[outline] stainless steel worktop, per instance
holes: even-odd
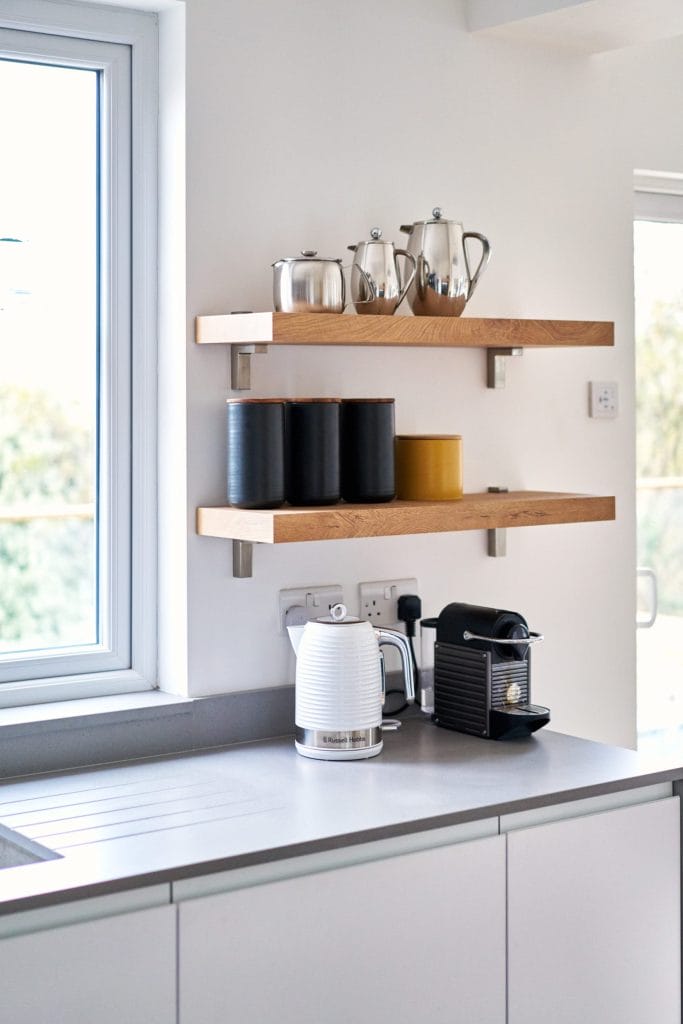
[[[298,756],[289,737],[183,755],[68,772],[0,785],[0,823],[60,855],[58,859],[0,870],[0,914],[331,849],[651,784],[683,779],[683,768],[677,763],[654,762],[626,749],[609,747],[545,730],[528,740],[495,743],[437,729],[426,719],[412,718],[396,733],[386,733],[384,752],[372,760],[343,762],[314,761]]]

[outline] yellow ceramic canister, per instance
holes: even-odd
[[[407,500],[426,500],[443,501],[461,498],[463,493],[462,440],[461,435],[397,435],[396,440],[396,484],[397,498]]]

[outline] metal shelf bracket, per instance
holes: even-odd
[[[507,553],[507,530],[504,528],[487,529],[487,553],[489,557],[505,557]],[[508,488],[492,486],[487,488],[489,493],[507,493]]]
[[[233,578],[240,579],[251,578],[253,574],[253,542],[238,540],[232,540],[232,571]]]
[[[231,390],[251,390],[251,356],[255,354],[263,354],[267,352],[268,346],[264,344],[231,344],[230,349]]]
[[[518,347],[513,348],[489,348],[486,350],[487,364],[487,387],[493,389],[499,389],[506,387],[506,365],[505,360],[507,357],[522,356],[524,348]]]

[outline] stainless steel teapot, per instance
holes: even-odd
[[[272,264],[274,274],[273,283],[273,297],[275,311],[289,313],[315,312],[320,313],[343,313],[346,303],[346,288],[343,268],[341,259],[319,257],[316,250],[302,250],[301,256],[280,259]]]
[[[401,226],[401,231],[410,235],[409,250],[416,258],[417,268],[414,282],[408,293],[408,301],[414,315],[449,316],[460,316],[463,311],[490,259],[490,244],[485,236],[477,232],[464,232],[462,224],[444,218],[442,208],[436,207],[432,212],[432,219]],[[475,272],[471,274],[466,245],[466,240],[474,237],[481,243],[483,251]]]
[[[364,241],[346,247],[355,254],[351,270],[351,299],[358,314],[367,314],[392,315],[404,299],[409,288],[415,277],[417,261],[415,256],[406,250],[396,248],[392,242],[382,241],[382,230],[376,227],[371,229],[371,237],[369,241]],[[406,282],[402,285],[400,272],[397,262],[397,256],[403,256],[412,266]]]

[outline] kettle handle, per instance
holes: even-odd
[[[477,232],[463,232],[463,249],[468,276],[470,280],[467,297],[468,301],[473,294],[479,279],[488,264],[491,253],[491,249],[489,241],[484,235]],[[471,274],[467,252],[466,240],[469,238],[476,238],[482,245],[482,254],[474,275]]]
[[[407,703],[415,703],[415,680],[411,650],[408,640],[404,634],[397,631],[378,628],[375,632],[379,646],[390,645],[396,647],[401,655]]]
[[[396,248],[395,253],[396,256],[403,256],[411,263],[412,267],[411,272],[399,295],[397,304],[395,308],[396,310],[405,297],[416,275],[417,269],[417,260],[414,254],[404,249]]]
[[[372,280],[368,273],[355,261],[344,268],[350,269],[351,273],[356,269],[364,281],[370,297],[367,299],[353,299],[354,305],[369,304],[376,300],[376,296]],[[347,246],[347,248],[356,252],[357,246]],[[353,281],[351,286],[353,290]]]

